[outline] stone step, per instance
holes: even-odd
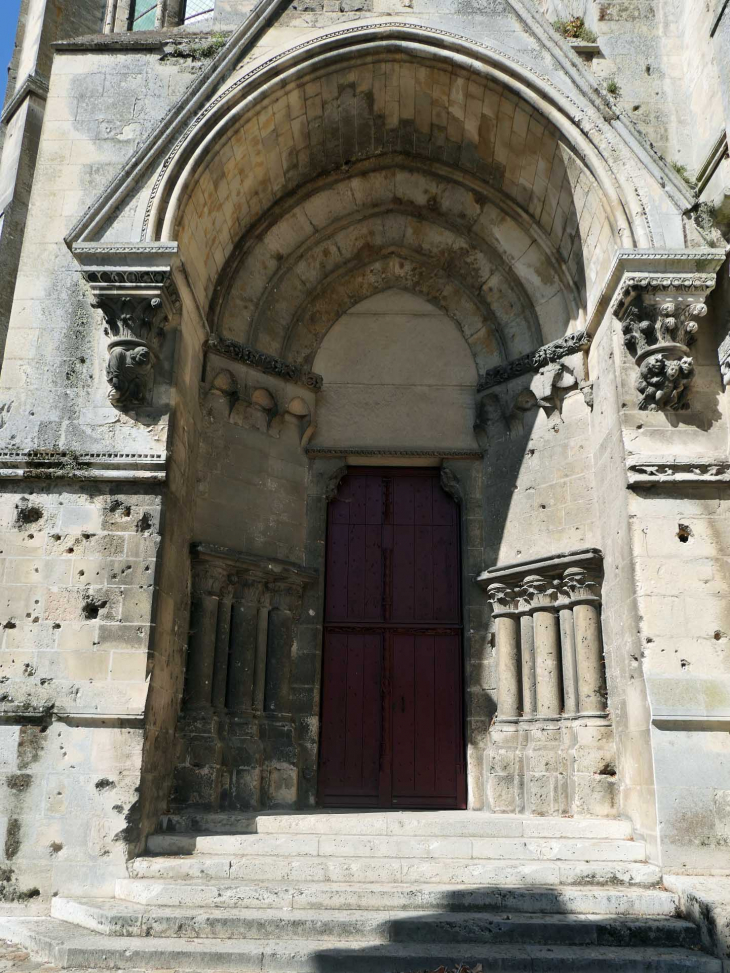
[[[375,835],[426,837],[519,837],[630,839],[632,835],[631,822],[620,819],[566,818],[502,815],[465,811],[383,811],[363,812],[333,811],[329,812],[254,813],[221,812],[217,813],[195,812],[163,816],[160,823],[160,833],[261,834]]]
[[[264,940],[268,939],[382,943],[539,944],[619,946],[654,946],[694,948],[699,945],[698,929],[690,923],[679,919],[656,917],[639,917],[488,913],[427,913],[395,911],[224,909],[207,911],[135,905],[112,900],[54,897],[52,904],[52,916],[110,936],[132,937],[136,936]]]
[[[119,879],[116,884],[116,899],[142,905],[214,908],[260,909],[373,910],[467,912],[475,910],[525,913],[622,915],[629,916],[674,916],[677,912],[677,897],[671,893],[658,889],[628,888],[546,887],[520,888],[480,887],[474,888],[451,885],[339,884],[331,882],[291,885],[276,883],[259,883],[243,884],[233,881],[219,881],[212,883],[163,882],[152,879]]]
[[[239,973],[360,973],[406,973],[463,963],[473,967],[480,963],[488,973],[582,973],[600,969],[602,973],[722,973],[722,961],[685,948],[552,945],[524,945],[437,943],[423,944],[315,941],[190,939],[145,937],[109,937],[52,918],[0,919],[0,934],[61,968],[206,971],[211,970]]]
[[[646,860],[645,844],[639,841],[577,838],[498,838],[444,837],[414,837],[306,834],[302,835],[259,834],[228,835],[155,834],[147,839],[147,852],[154,854],[187,855],[321,857],[424,859],[473,859],[547,861],[636,862]]]
[[[352,858],[321,857],[253,856],[226,857],[220,856],[162,857],[139,857],[128,864],[130,877],[194,880],[238,879],[243,881],[371,883],[485,885],[497,886],[622,885],[656,886],[661,882],[661,868],[644,862],[546,861],[534,862],[484,859]]]

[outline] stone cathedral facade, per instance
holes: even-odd
[[[45,915],[53,896],[110,896],[163,818],[319,809],[447,809],[501,816],[628,821],[650,864],[669,872],[730,870],[730,285],[727,254],[730,237],[730,4],[716,0],[180,0],[23,0],[2,123],[0,174],[0,559],[0,850],[4,851],[0,895],[7,909]]]

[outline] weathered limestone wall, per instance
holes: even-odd
[[[173,430],[169,493],[154,481],[168,448],[170,387],[176,344],[168,337],[153,402],[131,419],[110,407],[104,370],[106,353],[101,314],[89,308],[89,292],[62,237],[189,79],[185,71],[140,54],[64,54],[56,56],[2,374],[3,464],[19,482],[5,481],[3,508],[4,615],[2,648],[3,780],[4,899],[12,900],[38,889],[40,904],[53,890],[110,891],[145,827],[162,809],[140,807],[141,778],[163,782],[179,700],[182,649],[186,639],[185,555],[190,505],[179,469],[190,451],[181,425]],[[23,477],[29,450],[36,450],[46,472]],[[198,385],[187,352],[177,370]],[[165,569],[158,562],[162,516],[165,522]],[[153,615],[160,605],[160,636],[152,648]],[[146,791],[153,805],[160,795],[153,788]]]
[[[4,270],[0,284],[0,343],[5,341],[35,169],[53,53],[52,43],[65,38],[98,30],[101,26],[102,0],[64,0],[51,4],[44,0],[22,0],[15,50],[10,67],[3,111],[0,140],[0,258]]]
[[[652,720],[651,739],[663,864],[670,868],[708,869],[728,866],[726,843],[729,751],[725,727],[730,704],[730,682],[727,671],[727,642],[730,623],[727,595],[729,542],[727,529],[730,500],[728,485],[713,472],[713,464],[726,456],[728,428],[727,405],[717,364],[713,313],[701,324],[700,339],[693,350],[697,376],[691,400],[692,411],[671,422],[665,413],[635,412],[634,377],[625,360],[621,373],[622,396],[628,407],[622,412],[623,437],[630,478],[637,483],[627,494],[631,549],[639,623],[640,643],[637,647],[646,681]],[[631,471],[646,456],[668,467],[660,485]],[[679,476],[688,477],[689,482],[677,483]],[[631,657],[629,669],[639,664]]]

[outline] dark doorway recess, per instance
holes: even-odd
[[[438,470],[352,469],[343,479],[328,512],[319,799],[323,806],[422,808],[465,808],[465,779],[462,707],[462,642],[458,506],[441,486]]]

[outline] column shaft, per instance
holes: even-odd
[[[215,709],[221,710],[225,709],[228,668],[231,614],[231,604],[230,595],[219,599],[212,685],[212,703]]]
[[[560,655],[557,616],[553,610],[538,610],[533,613],[535,670],[537,702],[537,716],[559,716],[561,711]]]
[[[581,713],[606,711],[606,693],[600,621],[600,610],[598,605],[590,603],[577,603],[573,608],[575,627],[576,657],[577,664],[579,709]]]
[[[250,603],[237,598],[233,603],[231,616],[230,655],[227,694],[226,700],[229,711],[236,712],[247,712],[253,709],[254,683],[259,609],[255,603]]]
[[[259,713],[263,711],[266,679],[268,631],[269,607],[267,603],[259,608],[257,618],[256,652],[255,663],[253,709]]]
[[[291,658],[293,627],[292,613],[280,608],[274,608],[269,612],[264,704],[264,708],[267,713],[289,713],[291,706]]]
[[[523,702],[523,716],[536,716],[537,706],[535,674],[535,660],[533,619],[531,615],[525,614],[520,616],[520,630]]]
[[[520,713],[520,670],[518,624],[515,615],[501,615],[495,617],[495,625],[496,645],[498,656],[498,716],[503,718],[510,717],[518,717]]]
[[[578,710],[577,676],[576,667],[574,622],[572,609],[568,607],[561,607],[559,613],[562,662],[562,669],[564,704],[564,713],[569,714],[576,714]]]
[[[212,687],[216,642],[216,634],[218,615],[218,598],[210,594],[195,593],[192,600],[187,668],[186,699],[188,707],[199,708],[212,705]]]

